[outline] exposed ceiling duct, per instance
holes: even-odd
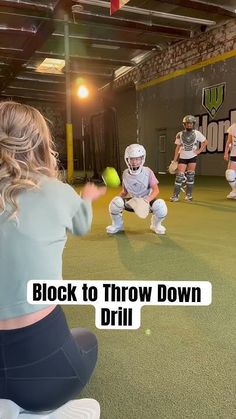
[[[112,17],[105,15],[97,14],[85,11],[81,11],[77,13],[77,15],[79,20],[82,21],[104,24],[111,26],[116,26],[128,29],[139,30],[161,34],[166,37],[171,37],[186,38],[191,37],[191,30],[170,26],[166,26],[153,23],[151,21],[147,22],[136,20],[125,19],[123,18]]]
[[[65,89],[65,70],[61,69],[61,74],[47,74],[37,72],[37,68],[44,58],[54,58],[65,59],[65,48],[64,37],[65,15],[68,16],[69,40],[69,70],[72,82],[79,77],[87,79],[99,88],[107,84],[117,76],[134,67],[137,63],[144,62],[147,58],[164,50],[170,46],[189,39],[202,32],[208,30],[224,23],[226,19],[235,19],[236,15],[234,11],[233,0],[217,0],[210,2],[203,0],[134,0],[113,15],[109,16],[110,1],[94,0],[51,0],[45,1],[15,0],[0,0],[0,90],[3,96],[18,97],[49,101],[63,101]]]
[[[143,16],[153,17],[177,21],[186,22],[194,24],[205,25],[214,25],[215,23],[214,21],[210,20],[194,18],[189,16],[184,16],[152,10],[144,9],[136,7],[127,6],[123,6],[122,11],[129,13],[136,14]],[[98,6],[106,9],[110,9],[110,3],[100,0],[78,0],[79,5],[83,5]],[[72,11],[76,14],[76,5],[72,7]],[[78,10],[79,14],[82,10]]]

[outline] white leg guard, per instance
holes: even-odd
[[[18,419],[21,409],[19,406],[12,401],[7,399],[0,399],[0,418],[9,419]]]
[[[232,189],[234,189],[236,186],[236,171],[231,169],[227,169],[225,173],[226,180],[228,181]]]
[[[194,184],[195,178],[195,172],[193,171],[188,171],[186,174],[186,186],[187,184],[186,191],[186,195],[185,200],[190,201],[192,200],[192,192]]]
[[[165,201],[162,199],[156,199],[152,205],[151,209],[153,213],[151,221],[150,229],[154,231],[157,234],[165,234],[166,230],[166,229],[162,224],[162,223],[166,216],[168,211]]]
[[[227,198],[232,199],[236,199],[236,171],[231,169],[227,169],[225,173],[226,180],[227,180],[232,189],[232,190],[228,196],[227,197]]]
[[[186,178],[184,173],[180,172],[179,171],[176,175],[174,190],[173,194],[170,199],[171,202],[177,202],[179,199],[179,195]]]
[[[64,405],[53,411],[47,412],[41,412],[35,413],[26,411],[22,409],[16,404],[10,400],[4,399],[0,399],[0,418],[3,419],[69,419],[67,418],[76,419],[100,419],[100,405],[96,400],[92,399],[87,399],[73,400],[66,403]]]
[[[112,225],[107,226],[106,229],[107,233],[112,234],[114,234],[120,231],[123,231],[124,228],[123,223],[122,213],[124,209],[124,201],[121,197],[117,196],[118,197],[113,198],[109,205],[109,211],[112,221]]]

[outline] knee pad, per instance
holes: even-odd
[[[186,174],[186,183],[189,184],[194,184],[195,174],[195,172],[193,171],[188,171]]]
[[[185,179],[185,177],[184,173],[180,172],[181,173],[177,173],[176,176],[175,183],[176,185],[180,185],[181,186]]]
[[[225,173],[226,180],[229,182],[234,182],[236,179],[236,173],[235,171],[231,169],[227,169]]]
[[[124,201],[121,197],[117,196],[113,198],[109,205],[109,210],[110,214],[116,215],[121,214],[124,208]]]
[[[151,209],[154,215],[155,215],[159,218],[164,218],[167,214],[168,210],[165,201],[162,199],[156,199],[152,205]]]

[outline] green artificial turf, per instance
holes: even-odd
[[[108,211],[108,203],[120,190],[110,189],[105,196],[95,203],[93,225],[91,233],[81,238],[70,236],[64,253],[64,279],[101,280],[143,280],[147,281],[164,280],[203,280],[212,282],[213,300],[211,306],[201,307],[147,306],[142,308],[141,319],[141,327],[137,330],[103,330],[95,328],[95,309],[91,306],[64,306],[70,327],[80,326],[87,327],[96,333],[99,343],[99,357],[96,369],[89,383],[79,397],[93,397],[101,403],[102,419],[183,419],[187,418],[206,419],[224,418],[230,419],[235,417],[236,359],[235,353],[236,331],[235,319],[236,309],[236,270],[235,266],[236,202],[225,199],[229,188],[224,178],[198,177],[196,183],[193,202],[185,202],[183,193],[180,202],[174,203],[169,202],[173,187],[174,177],[166,176],[160,177],[160,197],[166,200],[169,212],[164,224],[168,230],[166,236],[158,236],[149,230],[150,219],[143,220],[131,213],[124,213],[125,233],[109,236],[105,233],[105,228],[110,222]],[[144,332],[150,330],[149,334]]]

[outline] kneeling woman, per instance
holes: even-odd
[[[94,185],[86,184],[81,197],[68,185],[57,179],[57,163],[50,133],[46,122],[40,112],[29,106],[11,102],[1,102],[0,107],[0,263],[1,268],[0,299],[0,399],[9,399],[25,410],[38,411],[55,409],[79,394],[90,378],[97,360],[97,341],[95,336],[85,329],[69,330],[64,314],[59,306],[30,305],[27,301],[27,282],[32,279],[44,279],[51,280],[62,279],[62,254],[68,231],[81,236],[90,230],[92,219],[92,211],[91,202],[105,192],[104,188],[98,188]]]

